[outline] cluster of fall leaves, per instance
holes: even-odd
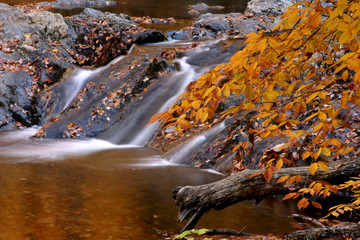
[[[279,153],[274,157],[262,156],[267,161],[263,164],[265,177],[269,182],[274,173],[284,166],[295,166],[299,164],[307,164],[309,174],[315,175],[318,170],[329,172],[329,163],[324,159],[337,160],[346,157],[360,157],[359,141],[360,129],[360,2],[351,0],[313,0],[311,1],[301,1],[289,7],[278,24],[269,32],[261,31],[247,34],[246,47],[234,55],[228,63],[221,64],[189,85],[186,92],[180,96],[180,101],[174,105],[166,112],[158,114],[152,119],[163,121],[165,127],[173,126],[179,135],[200,124],[212,121],[220,103],[228,99],[243,96],[243,100],[238,104],[222,112],[221,119],[236,116],[245,111],[252,111],[256,113],[249,121],[246,130],[249,139],[234,146],[233,151],[247,151],[251,154],[251,145],[255,144],[263,139],[280,136],[288,140],[279,147]],[[300,198],[298,205],[299,209],[308,207],[310,201],[315,208],[322,208],[321,204],[310,200],[311,196],[320,195],[327,197],[332,192],[336,193],[341,189],[346,189],[352,192],[355,200],[350,203],[333,207],[329,214],[337,216],[341,213],[360,208],[360,180],[356,178],[338,186],[334,186],[324,181],[315,181],[303,188],[289,193],[284,199]],[[283,185],[299,180],[299,176],[286,176],[278,181]],[[294,164],[294,150],[297,160]]]

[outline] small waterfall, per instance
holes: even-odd
[[[137,146],[131,145],[116,145],[106,141],[97,139],[79,140],[59,139],[55,140],[51,139],[32,139],[32,137],[39,128],[34,127],[28,129],[5,132],[0,132],[0,158],[7,157],[19,159],[21,161],[46,160],[60,160],[67,156],[85,155],[99,151],[113,149],[121,149],[138,148]]]
[[[113,60],[105,66],[92,70],[86,69],[78,69],[72,70],[74,71],[70,73],[70,77],[65,81],[64,86],[66,86],[63,91],[62,96],[63,101],[60,101],[64,103],[64,104],[60,111],[53,114],[53,116],[57,116],[58,115],[68,107],[78,94],[80,91],[91,78],[102,72],[108,68],[112,65],[113,65],[125,58],[127,56],[119,56]],[[129,51],[128,55],[132,53],[133,48],[132,47]]]
[[[190,82],[194,80],[198,76],[190,65],[186,63],[186,59],[184,58],[179,61],[181,71],[174,73],[167,79],[163,85],[156,89],[150,90],[146,93],[141,101],[135,106],[127,119],[115,125],[108,131],[100,137],[114,143],[121,144],[131,144],[141,146],[145,145],[154,133],[159,125],[157,122],[146,126],[152,116],[159,112],[164,111],[170,106],[185,89]]]
[[[173,149],[163,156],[171,162],[176,163],[180,163],[184,162],[184,158],[191,156],[199,147],[207,141],[210,141],[226,127],[226,123],[222,122],[221,123],[214,127],[195,137]]]

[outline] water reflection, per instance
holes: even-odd
[[[131,148],[107,149],[90,154],[65,156],[62,161],[43,158],[39,160],[38,155],[28,154],[26,162],[17,160],[15,156],[5,156],[0,147],[0,216],[2,220],[0,224],[0,239],[134,239],[159,239],[156,229],[163,231],[169,231],[178,232],[182,226],[176,219],[178,210],[170,196],[172,189],[180,185],[197,185],[219,180],[222,176],[190,167],[167,164],[155,153],[145,148]],[[281,233],[288,231],[290,227],[287,218],[280,218],[276,216],[290,214],[291,210],[281,202],[270,200],[256,206],[251,202],[240,203],[228,209],[216,212],[211,212],[200,221],[198,227],[219,228],[232,228],[240,230],[246,226],[246,231],[260,233],[266,233],[270,232]],[[30,146],[45,154],[54,150],[31,143],[33,140],[24,141]],[[71,144],[63,147],[67,152]],[[58,143],[61,148],[62,141],[53,141]],[[21,152],[22,144],[17,151]],[[13,149],[18,145],[12,144]]]
[[[205,3],[211,6],[220,5],[225,8],[221,10],[210,10],[206,12],[217,13],[244,12],[245,11],[248,0],[183,0],[179,1],[157,0],[117,0],[118,4],[114,6],[105,7],[99,9],[102,11],[106,11],[116,13],[124,13],[136,17],[147,16],[161,18],[165,18],[172,17],[178,19],[190,19],[193,17],[188,14],[189,8],[188,10],[189,5],[194,5],[198,3]],[[0,2],[13,5],[17,4],[28,3],[37,3],[45,1],[43,0],[32,0],[28,1],[22,0],[1,0]],[[65,16],[79,14],[83,9],[76,9],[66,10],[55,9],[54,12],[58,12]],[[49,0],[46,2],[52,2],[55,0]]]

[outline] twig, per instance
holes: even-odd
[[[299,221],[305,222],[309,222],[315,224],[315,225],[320,227],[325,228],[326,226],[319,221],[313,218],[298,214],[292,214],[291,216],[295,219]]]

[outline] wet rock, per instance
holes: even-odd
[[[108,0],[59,0],[50,3],[56,8],[61,9],[86,8],[95,8],[111,6],[117,5],[117,3],[116,1]],[[48,2],[44,2],[40,4],[48,4]]]
[[[196,10],[192,9],[188,11],[188,14],[192,16],[196,16],[200,15],[200,12]]]
[[[32,76],[28,73],[22,70],[13,72],[5,71],[1,71],[0,78],[0,128],[6,130],[12,129],[16,127],[27,126],[31,126],[38,123],[31,115],[32,111],[32,101],[30,100],[32,96],[31,86],[32,84]]]
[[[195,20],[193,25],[198,28],[202,28],[207,29],[215,33],[220,32],[225,32],[229,34],[236,33],[236,34],[245,35],[251,32],[257,31],[262,28],[266,28],[273,23],[273,18],[266,19],[260,18],[248,18],[241,13],[219,14],[214,14],[208,13],[202,15]]]
[[[211,45],[204,51],[196,51],[194,54],[188,53],[187,63],[201,68],[208,66],[210,67],[214,67],[218,64],[223,62],[227,62],[234,53],[240,50],[244,47],[244,41],[235,39],[228,39],[219,42],[215,44]]]
[[[129,15],[121,14],[103,13],[97,10],[87,8],[80,14],[75,16],[67,17],[68,25],[72,32],[76,33],[76,37],[73,41],[73,56],[79,65],[96,66],[102,66],[120,55],[126,54],[133,42],[124,38],[125,35],[124,30],[135,26],[135,22],[131,21]]]
[[[75,136],[69,135],[77,138],[100,136],[98,134],[107,132],[122,136],[116,131],[112,130],[113,125],[120,124],[122,120],[128,118],[135,109],[130,105],[140,105],[147,101],[145,95],[152,91],[151,89],[155,82],[161,85],[156,79],[170,70],[168,63],[166,61],[155,58],[147,57],[143,53],[134,57],[127,57],[112,65],[108,69],[101,73],[95,74],[88,79],[80,92],[67,109],[48,124],[43,130],[44,135],[49,138],[58,138],[67,137],[69,131],[68,127],[70,123],[74,123],[82,131]],[[55,109],[56,101],[63,101],[59,98],[62,94],[57,95],[58,92],[67,87],[63,81],[51,87],[42,97],[39,106],[45,112],[44,117],[50,116],[52,111],[59,112]],[[141,119],[132,119],[132,121],[137,121]]]
[[[132,38],[134,43],[140,44],[151,43],[161,42],[166,40],[166,36],[162,33],[156,30],[146,30],[144,31],[138,32],[132,35],[131,38]]]
[[[207,4],[203,3],[197,3],[199,4],[192,5],[189,7],[191,10],[195,10],[199,12],[203,12],[208,10],[209,8],[209,6]]]
[[[179,31],[172,31],[165,33],[168,39],[181,40],[194,40],[207,39],[212,38],[216,36],[216,33],[213,32],[207,29],[194,27],[187,27]]]
[[[252,0],[248,2],[246,12],[250,12],[260,16],[275,15],[275,16],[283,14],[289,6],[299,1],[297,0]]]
[[[64,19],[61,14],[56,14],[46,11],[38,11],[34,10],[36,11],[31,11],[28,15],[35,27],[36,28],[41,30],[44,31],[45,35],[53,40],[57,41],[63,38],[67,37],[68,27]]]

